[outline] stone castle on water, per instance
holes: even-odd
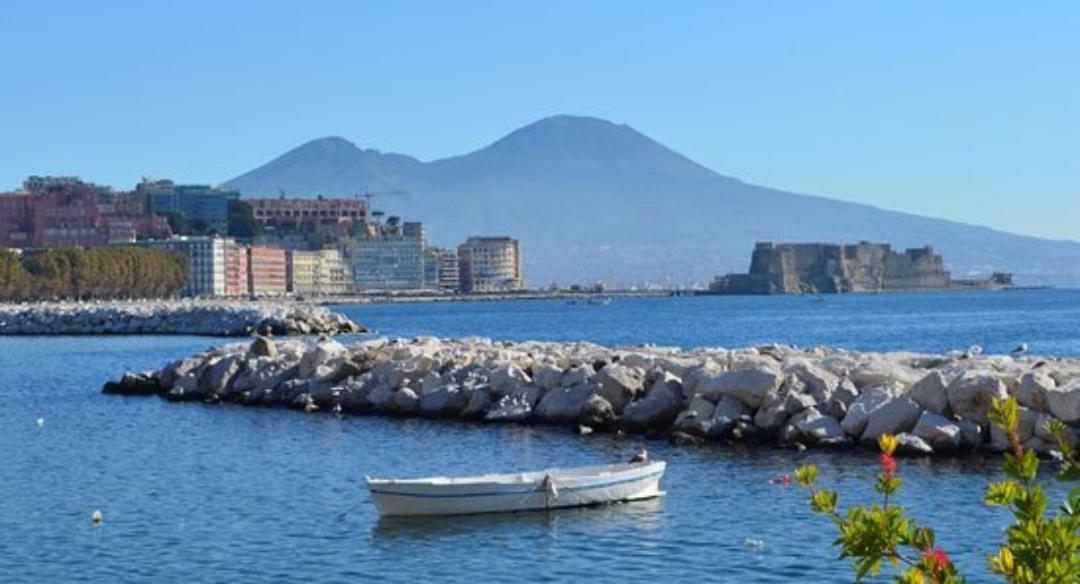
[[[1012,286],[1012,274],[995,272],[990,278],[976,280],[953,279],[945,267],[942,257],[929,246],[909,249],[902,252],[892,250],[890,245],[863,242],[853,245],[810,243],[781,243],[759,242],[754,249],[749,273],[718,276],[710,287],[710,292],[718,294],[763,294],[842,293],[914,290],[991,289]]]

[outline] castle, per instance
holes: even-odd
[[[989,289],[1012,286],[1012,275],[1005,273],[996,273],[984,280],[954,280],[946,269],[942,257],[929,246],[908,249],[902,252],[893,251],[890,245],[864,242],[852,245],[809,243],[784,243],[758,242],[754,249],[749,273],[720,276],[710,285],[710,292],[720,294],[766,294],[835,293],[918,290]]]

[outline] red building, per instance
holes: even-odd
[[[282,248],[255,245],[248,248],[248,274],[249,290],[252,295],[259,296],[269,296],[284,295],[287,290],[287,259],[286,250]]]
[[[366,202],[358,198],[327,198],[320,197],[313,199],[284,198],[272,199],[245,199],[252,207],[256,221],[265,225],[270,224],[292,223],[322,225],[331,225],[362,220],[366,218]]]
[[[250,295],[248,267],[248,247],[235,243],[235,240],[227,239],[225,243],[225,273],[224,296],[246,296]]]
[[[65,246],[89,247],[116,242],[131,242],[141,235],[168,237],[171,233],[165,218],[145,216],[107,188],[74,180],[67,179],[41,185],[34,183],[35,188],[28,193],[0,194],[0,246],[42,248]]]

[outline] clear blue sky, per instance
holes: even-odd
[[[12,189],[29,173],[74,173],[94,181],[127,188],[143,175],[217,184],[310,139],[335,133],[362,145],[431,159],[476,149],[519,126],[553,113],[591,114],[627,124],[721,173],[766,185],[1055,238],[1080,239],[1080,3],[1070,2],[565,2],[224,2],[49,2],[6,0],[0,15],[0,189]]]

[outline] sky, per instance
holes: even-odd
[[[255,1],[85,2],[5,0],[0,25],[0,190],[15,189],[28,174],[75,174],[95,182],[128,189],[143,176],[216,185],[313,138],[338,134],[360,145],[430,160],[476,150],[518,127],[557,113],[591,115],[624,123],[720,173],[763,185],[1052,238],[1080,239],[1080,2],[975,2],[617,1],[289,2]]]

